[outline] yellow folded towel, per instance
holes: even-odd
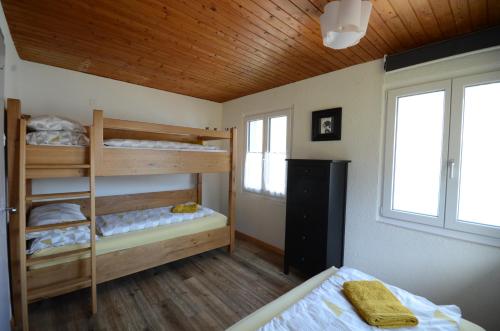
[[[368,324],[382,328],[393,328],[410,327],[418,325],[418,320],[410,310],[401,304],[399,300],[379,281],[348,281],[343,284],[343,293],[354,307],[358,313]]]
[[[198,209],[198,205],[194,203],[189,203],[191,204],[179,204],[174,206],[171,210],[172,213],[193,213],[197,211]]]

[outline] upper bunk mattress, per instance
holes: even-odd
[[[131,139],[105,139],[103,144],[107,147],[112,148],[123,148],[144,149],[167,150],[193,151],[212,152],[225,152],[225,151],[215,146],[196,144],[168,141],[141,140]]]
[[[183,222],[159,226],[142,230],[129,232],[105,237],[100,236],[96,243],[96,254],[100,255],[112,252],[149,244],[161,241],[213,230],[227,226],[227,217],[215,211],[209,215],[189,220]],[[81,248],[88,247],[88,244],[78,244],[47,248],[36,252],[31,255],[34,257],[43,256],[55,254]],[[32,269],[36,269],[67,262],[88,257],[88,254],[83,254],[79,256],[72,256],[51,261],[30,267]]]

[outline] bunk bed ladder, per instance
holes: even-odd
[[[95,236],[96,232],[95,215],[95,165],[94,154],[95,144],[92,126],[89,135],[90,139],[89,154],[88,159],[90,164],[74,165],[46,165],[41,164],[31,165],[26,165],[26,120],[21,118],[19,131],[19,240],[20,290],[22,312],[22,324],[23,330],[29,330],[28,304],[33,301],[66,293],[87,287],[91,287],[91,302],[92,314],[97,313],[96,270],[96,241]],[[65,228],[87,224],[90,228],[90,242],[88,247],[75,249],[70,251],[39,257],[26,257],[26,233],[45,230]],[[90,276],[81,277],[73,280],[53,284],[44,287],[28,290],[28,284],[27,273],[30,266],[42,263],[63,257],[85,254],[90,254]],[[82,198],[89,199],[89,214],[87,220],[79,221],[72,221],[51,225],[27,227],[26,217],[28,208],[33,201],[52,199],[69,199],[71,198]],[[77,167],[88,171],[89,191],[32,195],[30,181],[26,175],[28,169],[73,169]]]

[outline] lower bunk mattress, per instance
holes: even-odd
[[[337,273],[338,269],[334,267],[332,267],[313,277],[283,295],[275,300],[254,312],[227,329],[227,331],[243,331],[258,330],[268,325],[270,321],[279,316],[292,306],[300,301],[317,288],[321,286],[324,282]],[[462,318],[459,328],[459,331],[485,331],[484,329],[477,325]],[[373,327],[373,330],[379,330],[381,329]],[[286,330],[286,328],[282,328],[282,330]]]
[[[148,244],[198,233],[213,230],[227,226],[227,217],[214,211],[212,214],[202,217],[178,223],[171,224],[135,231],[104,237],[99,236],[96,242],[96,255],[100,255],[112,252],[126,249]],[[60,253],[80,248],[88,247],[88,244],[80,244],[70,245],[48,248],[38,251],[31,255],[33,257],[38,257]],[[29,268],[32,270],[89,257],[88,253],[70,256],[34,265]]]

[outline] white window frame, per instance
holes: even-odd
[[[444,218],[446,190],[446,169],[448,150],[448,131],[450,111],[451,82],[447,80],[396,89],[388,91],[387,96],[387,112],[386,143],[383,198],[382,201],[382,215],[386,217],[419,223],[433,226],[442,227],[444,223]],[[437,217],[395,210],[392,208],[394,181],[393,183],[395,163],[394,160],[396,144],[396,138],[397,130],[396,126],[397,110],[397,98],[427,93],[435,92],[437,91],[445,91],[445,104],[444,102],[442,149],[441,162],[442,170],[440,182],[438,213]]]
[[[483,224],[464,222],[457,220],[458,208],[458,192],[460,176],[460,159],[462,140],[464,93],[466,87],[491,83],[500,82],[500,71],[488,73],[452,78],[445,80],[388,90],[386,94],[386,120],[383,177],[381,184],[381,195],[379,221],[412,229],[495,246],[500,247],[500,228]],[[440,187],[438,217],[434,217],[401,211],[393,210],[392,205],[394,166],[397,109],[396,108],[397,97],[401,97],[436,91],[445,90],[445,108],[443,130],[443,141],[441,165],[442,166]],[[451,167],[453,167],[454,177],[451,176]],[[454,165],[448,161],[454,160]]]
[[[242,169],[241,184],[242,192],[277,200],[284,201],[286,198],[286,180],[285,183],[285,190],[283,195],[275,195],[265,190],[265,156],[269,149],[269,123],[271,118],[287,116],[287,140],[286,157],[290,158],[291,153],[292,121],[293,108],[288,108],[274,111],[243,116],[244,138],[244,148],[242,162]],[[262,148],[264,156],[262,160],[262,174],[261,179],[262,183],[260,191],[248,189],[245,186],[245,172],[246,158],[248,147],[248,134],[249,122],[256,120],[263,120],[263,144]]]
[[[459,166],[461,163],[462,131],[463,127],[464,93],[466,87],[491,83],[500,82],[500,71],[495,72],[462,77],[453,80],[452,103],[451,109],[454,115],[451,119],[450,130],[449,160],[455,160],[454,170],[455,176],[448,176],[448,188],[447,193],[448,201],[446,207],[446,212],[445,227],[455,230],[500,238],[500,228],[478,223],[463,222],[458,220],[458,209],[459,193],[460,171]]]

